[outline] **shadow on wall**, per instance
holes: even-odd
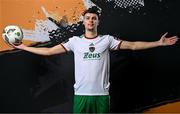
[[[40,56],[28,53],[23,51],[8,53],[0,55],[1,71],[1,82],[0,80],[1,88],[1,93],[0,97],[1,101],[0,105],[1,107],[0,112],[44,112],[42,111],[49,112],[71,112],[72,110],[73,85],[74,81],[73,70],[73,58],[72,54],[64,55],[57,55],[49,57]],[[61,60],[63,57],[63,61]]]

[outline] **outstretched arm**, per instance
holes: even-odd
[[[66,52],[66,51],[62,45],[60,44],[50,48],[42,48],[30,47],[26,46],[23,44],[16,46],[12,44],[11,45],[15,48],[23,50],[36,54],[40,55],[44,55],[48,56],[51,55],[60,54]]]
[[[175,44],[179,38],[177,36],[167,37],[166,38],[167,33],[166,33],[163,35],[162,36],[159,41],[149,42],[137,41],[133,42],[127,41],[123,41],[121,44],[120,49],[126,49],[137,50],[141,50],[155,47],[162,46],[166,46]]]

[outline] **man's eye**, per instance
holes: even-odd
[[[91,18],[94,20],[96,20],[96,17],[93,17],[95,18]]]
[[[86,17],[86,19],[89,19],[89,17]]]

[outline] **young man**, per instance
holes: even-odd
[[[176,36],[166,38],[167,32],[162,36],[159,41],[149,42],[145,42],[139,41],[133,42],[121,40],[116,40],[113,36],[107,35],[99,35],[97,32],[97,27],[99,23],[99,13],[91,8],[83,13],[84,18],[83,23],[85,27],[85,34],[81,36],[75,36],[70,38],[68,42],[60,44],[50,48],[42,48],[28,47],[22,44],[18,46],[12,45],[16,48],[28,51],[36,54],[43,55],[51,55],[63,53],[67,51],[74,51],[75,69],[75,79],[74,90],[75,94],[74,99],[74,107],[73,111],[76,113],[105,113],[109,112],[109,85],[110,87],[109,78],[109,72],[110,64],[109,51],[112,50],[127,49],[134,50],[138,50],[151,48],[161,46],[166,46],[175,44],[179,38]]]

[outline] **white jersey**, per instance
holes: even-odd
[[[74,85],[75,95],[108,95],[109,93],[109,86],[110,88],[109,78],[110,72],[109,74],[110,66],[110,60],[109,51],[117,49],[120,45],[121,44],[121,40],[115,40],[113,36],[107,35],[100,36],[100,35],[95,38],[91,39],[87,38],[82,35],[83,36],[77,37],[79,36],[75,36],[69,39],[69,41],[65,43],[62,43],[62,46],[68,51],[72,51],[74,52],[75,66],[75,83]]]

